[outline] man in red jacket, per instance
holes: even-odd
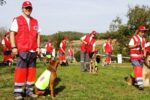
[[[135,85],[140,89],[138,90],[142,90],[144,89],[142,75],[142,71],[144,59],[145,48],[145,44],[146,42],[144,36],[147,30],[144,25],[140,25],[136,31],[135,35],[132,37],[129,43],[130,53],[130,57],[133,68],[134,75],[135,79]]]
[[[105,59],[104,66],[107,65],[109,65],[111,62],[111,56],[113,48],[112,45],[112,41],[110,37],[109,37],[105,43],[103,45],[103,51],[105,54],[106,58]]]
[[[16,100],[21,100],[23,99],[22,94],[24,91],[23,87],[25,87],[25,89],[26,95],[27,95],[33,99],[33,98],[37,98],[37,94],[36,96],[33,91],[34,87],[34,83],[36,79],[36,54],[39,53],[40,39],[40,29],[37,20],[30,16],[32,11],[32,5],[30,1],[24,1],[22,5],[22,14],[19,16],[14,18],[10,30],[11,30],[10,35],[10,39],[12,51],[13,55],[17,55],[18,56],[17,58],[15,71],[14,80],[14,95]]]
[[[95,51],[95,45],[96,47],[95,41],[96,43],[95,35],[96,37],[96,31],[92,31],[91,33],[84,36],[80,38],[80,39],[82,43],[80,47],[80,52],[81,50],[80,55],[80,65],[81,63],[80,67],[82,72],[87,71],[88,71],[89,67],[90,55],[93,54],[91,53]]]
[[[2,41],[3,49],[4,53],[3,51],[4,54],[3,59],[4,64],[9,65],[11,65],[13,61],[11,51],[11,46],[9,36],[9,32],[6,32],[6,33]]]

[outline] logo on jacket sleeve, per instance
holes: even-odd
[[[34,25],[34,30],[38,31],[39,27],[36,25],[35,27]]]

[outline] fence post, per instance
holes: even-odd
[[[122,64],[122,54],[117,54],[117,58],[118,64]]]

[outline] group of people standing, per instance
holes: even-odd
[[[95,55],[98,51],[96,48],[96,33],[97,35],[96,31],[92,31],[91,33],[84,36],[80,38],[80,39],[82,43],[80,47],[80,52],[81,50],[80,55],[81,71],[84,72],[84,71],[88,71],[90,59],[92,59],[93,55]],[[109,65],[111,62],[111,56],[113,48],[112,43],[112,41],[110,37],[109,37],[105,43],[103,45],[103,52],[104,52],[106,57],[105,58],[104,65]]]
[[[16,100],[21,100],[23,99],[22,95],[24,91],[23,87],[25,87],[25,94],[33,98],[37,98],[37,94],[36,96],[33,91],[34,89],[34,83],[36,79],[36,56],[40,51],[40,36],[41,30],[39,26],[38,22],[35,18],[31,17],[31,12],[32,14],[33,7],[30,1],[24,1],[22,5],[22,14],[14,18],[10,28],[10,35],[6,34],[4,39],[6,47],[5,48],[6,52],[3,53],[6,55],[10,54],[10,50],[12,51],[12,55],[15,56],[17,55],[16,65],[14,79],[14,96]],[[142,76],[142,72],[143,54],[144,54],[143,50],[145,42],[144,35],[146,30],[145,26],[140,26],[137,33],[131,40],[129,44],[129,46],[131,50],[131,59],[134,71],[134,75],[136,79],[137,84],[139,88],[143,88]],[[80,39],[82,43],[82,44],[80,48],[81,53],[80,55],[81,71],[86,71],[89,69],[87,69],[89,65],[89,61],[93,54],[96,50],[96,40],[95,36],[97,35],[96,31],[92,31],[91,33],[84,36]],[[112,51],[113,50],[111,42],[111,38],[110,37],[104,45],[103,48],[106,55],[105,65],[110,64]],[[60,64],[62,64],[66,63],[65,53],[66,47],[66,45],[68,38],[65,37],[60,43],[60,47],[58,51],[59,58],[60,60]],[[47,49],[46,55],[47,54],[49,59],[49,55],[51,55],[53,48],[51,41],[50,41],[46,44],[45,48]],[[69,52],[71,59],[72,59],[74,51],[72,47],[72,45],[70,45]],[[8,35],[10,38],[10,44],[8,41]],[[4,56],[4,59],[7,59],[7,56]],[[10,62],[12,61],[11,59]]]

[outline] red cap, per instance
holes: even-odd
[[[145,29],[147,28],[143,25],[140,25],[138,28],[138,30],[143,31],[147,31],[149,29]]]
[[[22,7],[32,7],[32,5],[30,1],[25,1],[24,3],[23,1]]]
[[[96,31],[94,29],[90,34],[96,35]]]

